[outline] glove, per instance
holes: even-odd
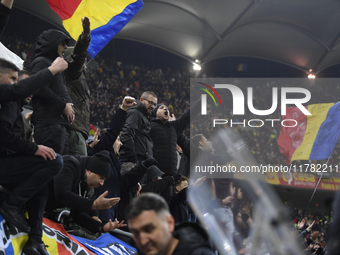
[[[158,163],[158,161],[152,157],[149,158],[141,162],[142,164],[145,168],[149,168],[149,167]]]
[[[182,175],[178,174],[177,174],[173,175],[173,176],[175,183],[180,180],[182,179]]]

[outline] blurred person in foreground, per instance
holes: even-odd
[[[154,255],[187,254],[207,254],[211,255],[215,254],[210,247],[207,235],[203,229],[194,223],[187,222],[176,225],[173,216],[171,216],[167,203],[161,196],[151,193],[145,193],[140,196],[133,199],[127,208],[127,212],[128,225],[133,235],[133,238],[137,245],[139,254]]]

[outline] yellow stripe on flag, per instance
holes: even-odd
[[[120,1],[104,0],[99,1],[97,0],[83,0],[79,5],[72,17],[66,20],[63,20],[63,24],[65,28],[69,33],[74,40],[77,40],[79,36],[83,30],[81,22],[81,18],[88,16],[90,20],[91,24],[91,31],[101,26],[105,25],[115,16],[119,14],[129,5],[137,1],[135,0],[118,0]]]
[[[304,136],[302,144],[296,149],[291,159],[291,163],[295,160],[309,160],[309,157],[314,143],[318,132],[321,125],[325,120],[327,116],[329,109],[335,104],[333,103],[329,103],[325,104],[318,104],[310,105],[308,106],[308,110],[312,115],[307,116],[307,127]]]
[[[52,238],[45,234],[45,232],[43,232],[42,240],[47,247],[48,252],[51,254],[59,254],[58,244],[55,239]]]
[[[21,254],[21,250],[24,245],[25,245],[28,240],[28,235],[25,233],[22,232],[18,234],[16,238],[13,238],[12,236],[12,245],[14,253],[13,255],[17,255]]]

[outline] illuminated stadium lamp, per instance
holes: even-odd
[[[313,74],[313,70],[311,69],[310,69],[309,68],[308,79],[314,79],[317,77]]]
[[[201,66],[198,64],[194,63],[193,65],[193,69],[196,71],[200,71],[201,70]]]
[[[201,61],[198,59],[197,58],[193,64],[193,70],[198,71],[202,70],[201,69],[201,64],[200,66]]]

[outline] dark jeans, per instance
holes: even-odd
[[[42,157],[13,154],[9,156],[0,157],[0,185],[9,185],[14,187],[9,195],[6,199],[7,203],[12,206],[22,207],[26,201],[30,201],[26,204],[29,214],[29,224],[31,228],[31,231],[30,235],[42,235],[42,221],[44,210],[48,196],[47,182],[49,181],[61,171],[63,164],[62,156],[58,155],[56,159],[52,161],[45,161]]]
[[[55,152],[60,154],[63,155],[69,155],[68,138],[69,136],[65,126],[58,124],[54,124],[52,125],[39,127],[35,127],[34,134],[34,138],[36,143],[39,144],[52,148]]]

